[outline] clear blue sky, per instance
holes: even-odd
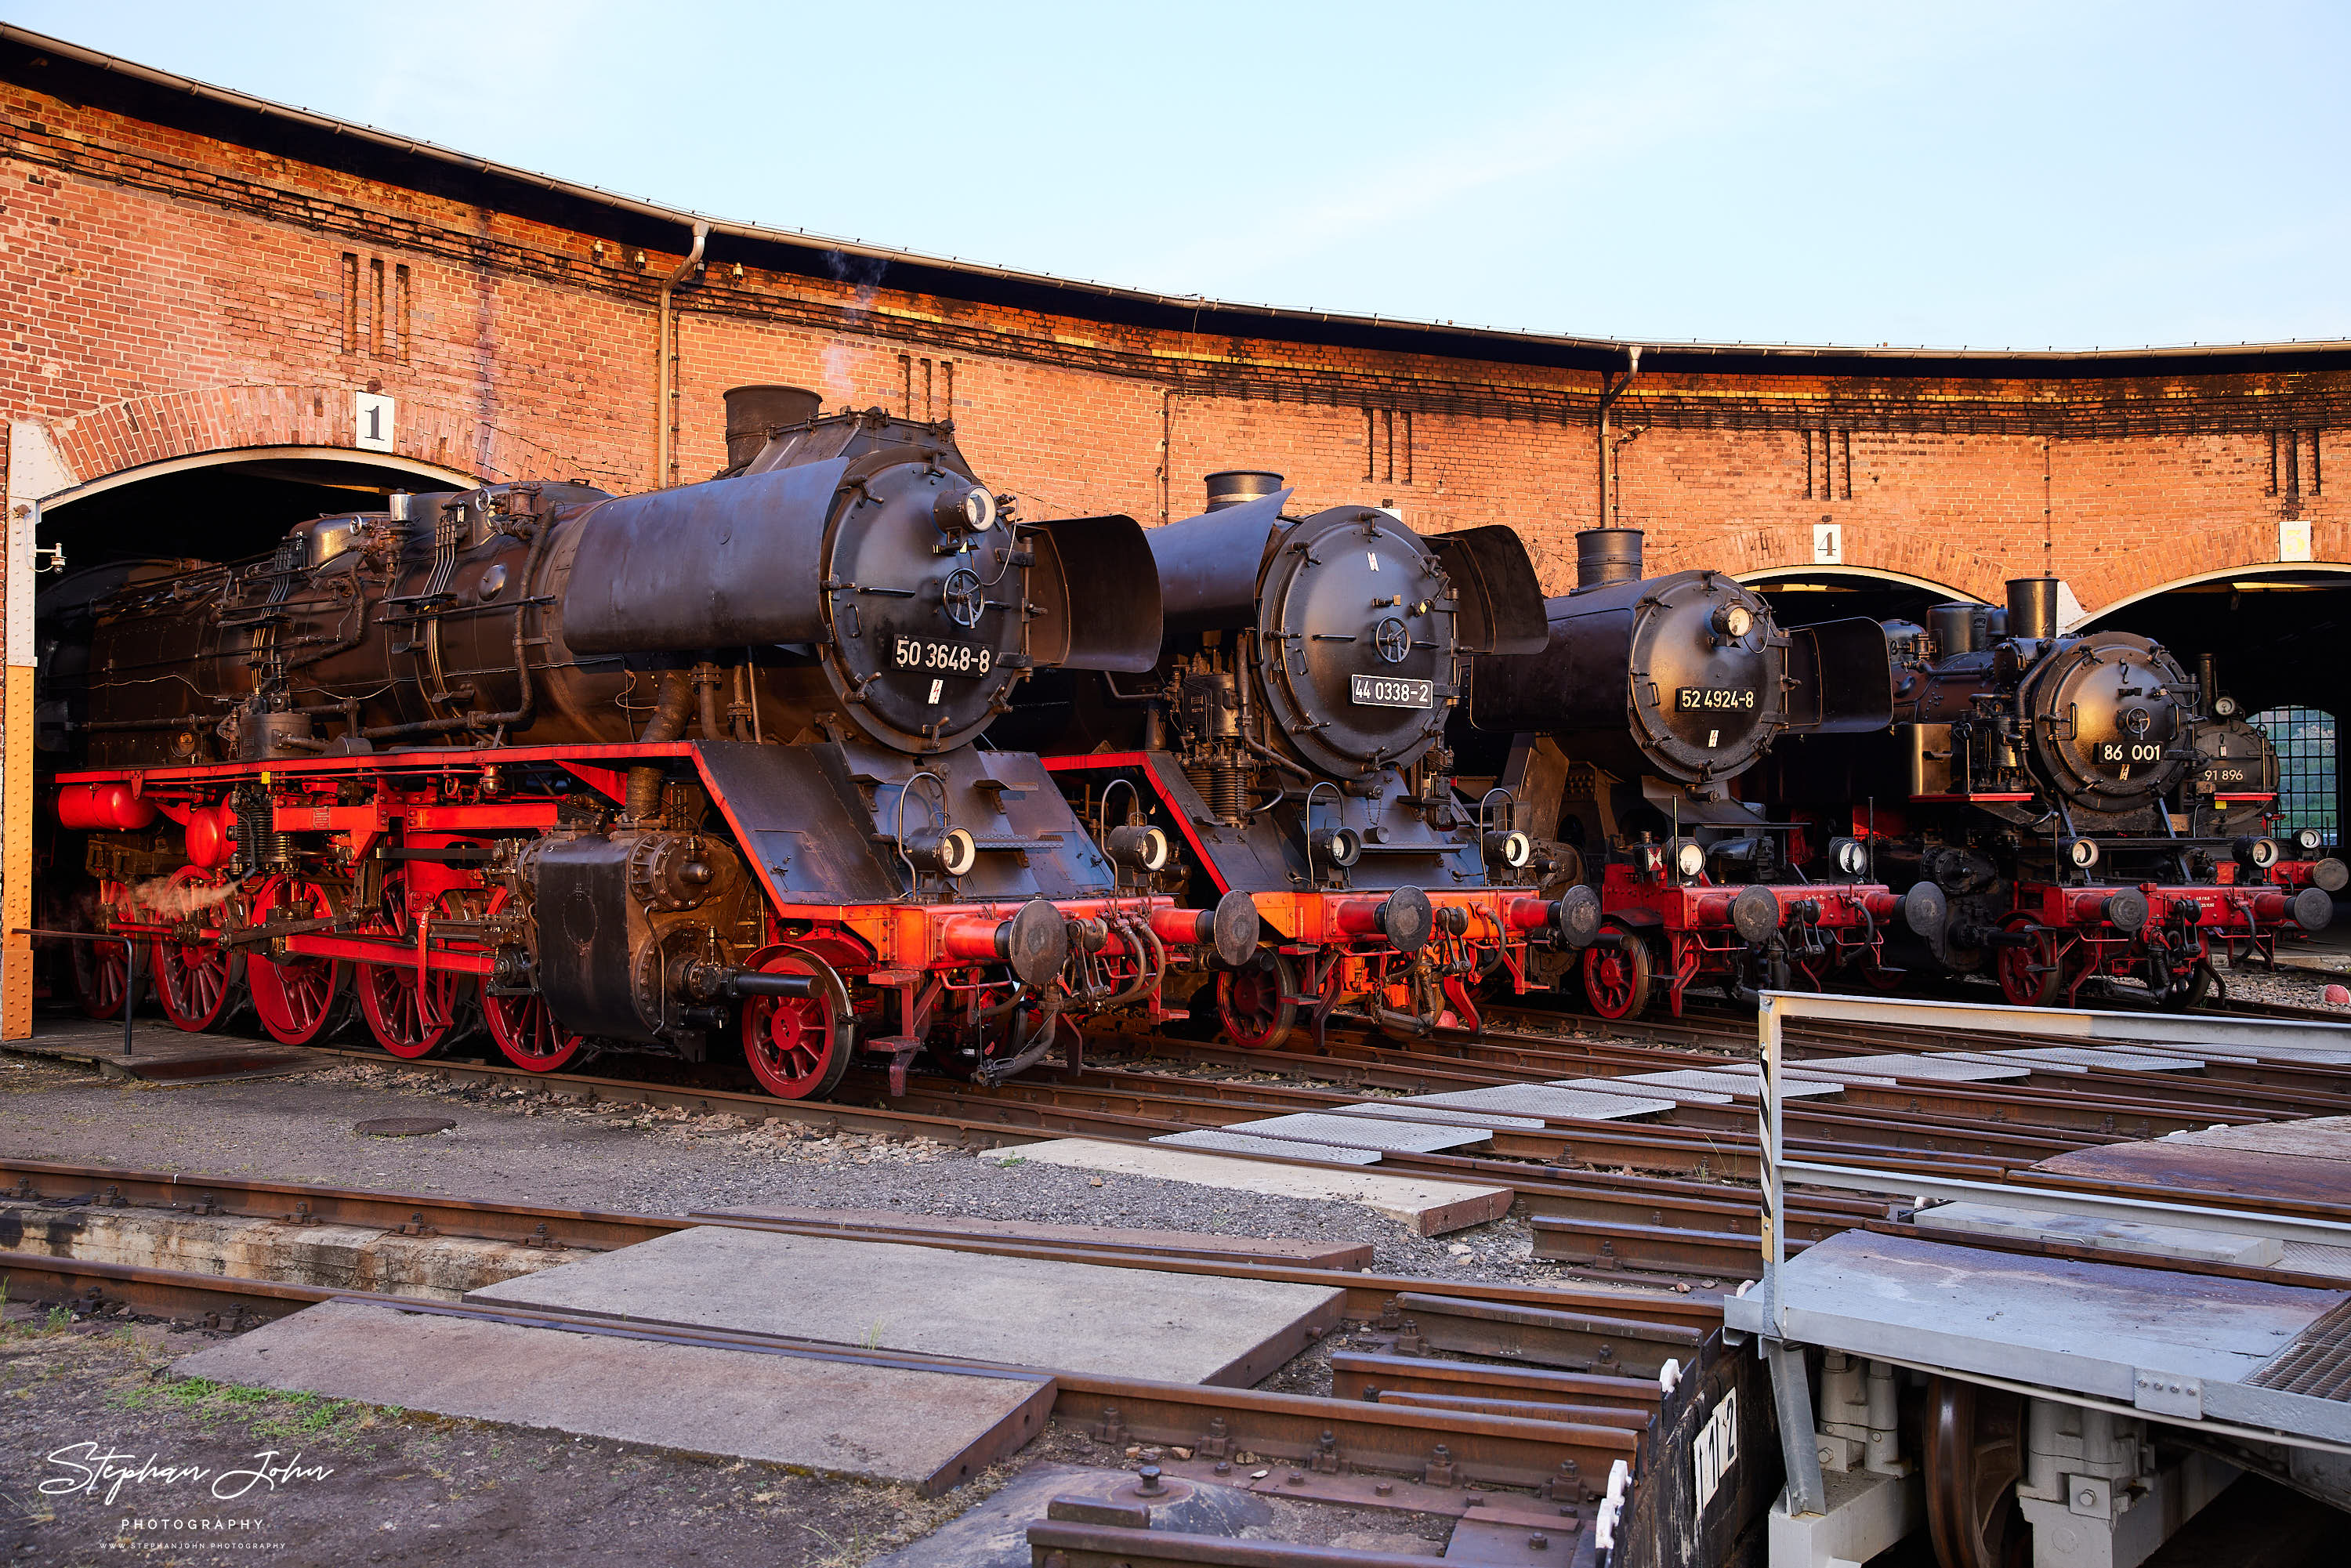
[[[406,0],[395,5],[0,0],[7,20],[154,66],[571,179],[714,214],[1169,293],[1620,338],[2038,347],[2351,337],[2351,5],[2311,4],[1583,5],[984,5],[622,4],[610,0]]]

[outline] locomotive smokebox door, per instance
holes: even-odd
[[[1452,687],[1455,595],[1400,524],[1377,510],[1343,507],[1314,515],[1282,536],[1267,572],[1259,608],[1259,654],[1275,717],[1310,763],[1342,778],[1416,756],[1441,731]]]

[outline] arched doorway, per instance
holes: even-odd
[[[27,494],[13,483],[5,589],[7,653],[5,697],[0,697],[0,810],[7,852],[0,866],[0,1038],[21,1039],[31,1032],[37,976],[30,942],[17,934],[36,923],[32,892],[37,737],[70,725],[61,704],[42,702],[38,674],[58,625],[124,580],[139,561],[236,561],[266,553],[299,520],[336,512],[384,510],[392,492],[468,488],[478,482],[463,472],[402,456],[333,446],[285,445],[244,447],[176,455],[41,494]],[[19,484],[31,464],[11,472]]]
[[[1927,610],[1934,604],[1957,601],[1975,602],[1975,595],[1929,580],[1882,569],[1823,565],[1791,565],[1740,573],[1736,580],[1762,595],[1783,626],[1803,626],[1855,616],[1879,621],[1902,620],[1923,622]]]
[[[405,457],[332,447],[287,446],[207,452],[122,470],[40,498],[37,545],[63,549],[68,571],[132,558],[199,556],[213,560],[238,559],[267,551],[296,521],[339,511],[381,510],[392,492],[465,488],[480,482],[458,471]]]

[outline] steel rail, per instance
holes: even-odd
[[[90,1188],[51,1202],[107,1204],[109,1188],[123,1205],[188,1213],[210,1198],[212,1214],[301,1223],[346,1224],[398,1231],[423,1223],[433,1232],[541,1245],[609,1250],[680,1229],[711,1226],[920,1246],[941,1249],[1310,1285],[1346,1291],[1347,1316],[1375,1320],[1397,1294],[1433,1291],[1501,1305],[1547,1304],[1581,1310],[1643,1312],[1677,1325],[1710,1323],[1716,1315],[1707,1305],[1670,1292],[1641,1296],[1557,1287],[1452,1281],[1312,1267],[1264,1260],[1190,1256],[1120,1244],[1115,1231],[1105,1228],[1101,1243],[1027,1240],[921,1228],[921,1216],[909,1215],[904,1229],[847,1232],[821,1220],[799,1221],[705,1211],[674,1218],[563,1209],[271,1182],[0,1159],[0,1175],[16,1177],[16,1191],[0,1191],[0,1201],[39,1202],[46,1195],[24,1191],[29,1182]]]
[[[179,1213],[270,1219],[301,1224],[346,1225],[397,1231],[451,1234],[534,1246],[609,1250],[697,1224],[684,1218],[514,1205],[222,1176],[130,1170],[0,1157],[1,1201],[78,1207],[159,1208]]]

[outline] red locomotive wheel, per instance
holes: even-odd
[[[1216,982],[1216,998],[1219,1019],[1227,1038],[1243,1049],[1271,1051],[1285,1049],[1295,1031],[1297,987],[1294,967],[1285,955],[1260,949],[1244,967],[1218,972]]]
[[[747,1061],[762,1086],[779,1098],[819,1099],[831,1092],[845,1074],[853,1051],[843,1037],[831,998],[821,983],[814,994],[805,998],[751,997],[744,999],[741,1028]],[[817,974],[817,967],[789,952],[775,955],[760,967],[763,973]]]
[[[536,995],[510,996],[492,995],[489,977],[483,977],[480,1001],[488,1032],[501,1052],[514,1064],[529,1071],[552,1072],[569,1066],[588,1044],[586,1037],[561,1026],[542,997]],[[503,887],[493,894],[486,915],[495,920],[510,904],[510,894]]]
[[[393,1056],[413,1060],[435,1056],[473,1031],[473,1003],[479,988],[473,977],[452,970],[433,970],[423,975],[413,967],[361,963],[355,967],[360,1009],[378,1043]],[[415,922],[408,907],[404,877],[396,873],[386,878],[381,911],[362,925],[368,935],[393,936],[413,944]],[[442,895],[435,907],[436,917],[469,917],[465,894],[455,890]]]
[[[529,1071],[554,1072],[570,1064],[587,1044],[587,1038],[559,1024],[542,996],[496,996],[488,993],[486,977],[481,1005],[489,1033],[502,1053],[514,1064]]]
[[[78,1003],[86,1015],[93,1019],[109,1019],[120,1017],[129,960],[125,948],[120,943],[75,941],[70,944],[72,977]],[[142,964],[141,990],[146,993],[152,975],[152,964]]]
[[[332,959],[292,954],[275,961],[256,948],[248,960],[246,974],[256,1014],[270,1037],[287,1045],[308,1045],[331,1035],[349,1019],[344,965]],[[256,921],[265,924],[326,918],[333,913],[333,901],[319,884],[300,878],[276,877],[265,883],[253,899]]]
[[[2052,935],[2036,929],[2030,916],[2015,915],[2007,922],[2007,930],[2032,932],[2033,939],[2029,945],[1997,947],[1993,968],[2006,1001],[2015,1006],[2040,1007],[2051,1005],[2058,994],[2062,977]]]
[[[172,874],[164,916],[184,912],[178,935],[158,937],[152,952],[158,999],[166,1017],[176,1026],[190,1032],[203,1031],[232,1017],[246,999],[246,960],[244,951],[219,946],[216,936],[227,925],[244,924],[237,911],[241,902],[223,875],[185,865]]]
[[[1582,967],[1586,998],[1596,1016],[1616,1020],[1639,1016],[1650,1002],[1654,975],[1654,959],[1647,943],[1636,936],[1626,932],[1617,946],[1594,946],[1586,949]]]

